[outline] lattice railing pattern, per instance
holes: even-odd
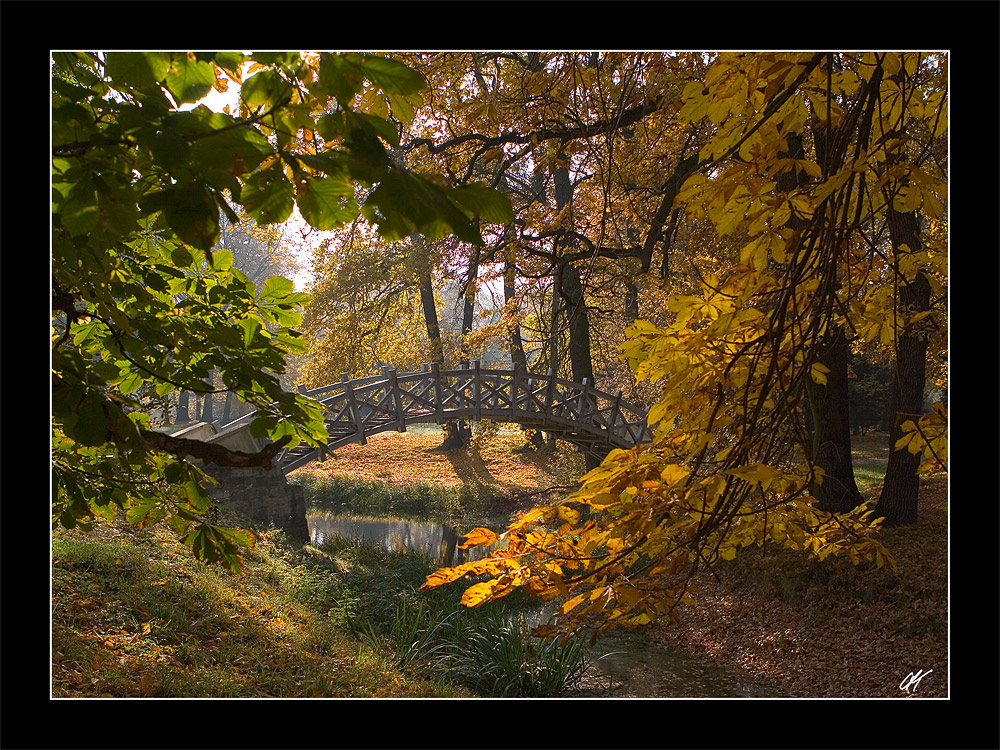
[[[369,436],[388,430],[405,431],[408,424],[454,420],[489,420],[518,423],[551,433],[578,446],[581,450],[601,455],[611,448],[627,448],[651,440],[645,409],[622,400],[621,392],[612,395],[588,385],[546,374],[535,374],[522,369],[485,369],[475,360],[467,367],[444,370],[437,364],[423,365],[419,372],[401,373],[386,367],[379,376],[350,380],[345,373],[338,383],[301,392],[320,401],[326,409],[329,440],[325,450],[303,445],[279,454],[278,463],[286,473],[315,460],[323,460],[326,454],[350,442],[365,443]],[[252,421],[252,413],[223,428],[228,432]]]

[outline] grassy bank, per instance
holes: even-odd
[[[533,602],[517,594],[502,606],[470,611],[459,606],[460,587],[420,594],[416,590],[435,567],[424,554],[390,552],[374,544],[337,537],[317,547],[292,544],[278,531],[263,532],[256,547],[244,554],[245,569],[239,576],[198,562],[163,529],[136,531],[123,525],[105,524],[90,533],[60,530],[53,534],[53,696],[60,697],[395,697],[542,696],[559,694],[574,684],[585,666],[581,644],[547,644],[529,636],[524,614]]]
[[[446,452],[440,450],[443,434],[438,426],[419,426],[404,433],[383,433],[371,437],[365,445],[348,445],[338,449],[335,456],[323,462],[314,462],[290,474],[289,481],[305,487],[309,504],[343,514],[393,517],[465,524],[508,518],[517,511],[546,500],[548,488],[571,486],[585,470],[582,456],[561,441],[556,452],[523,450],[527,441],[521,430],[504,427],[476,435],[468,449]]]
[[[350,600],[350,593],[329,559],[289,545],[279,532],[263,533],[256,547],[245,554],[245,571],[240,575],[200,563],[167,532],[157,529],[138,532],[107,524],[89,533],[56,531],[53,538],[53,696],[62,697],[436,697],[460,695],[464,692],[451,686],[410,676],[398,668],[390,654],[363,644],[331,613]]]

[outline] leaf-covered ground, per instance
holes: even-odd
[[[157,529],[136,534],[109,525],[91,535],[57,530],[53,536],[53,696],[58,697],[242,696],[362,696],[417,697],[454,695],[451,689],[410,677],[333,626],[328,612],[346,597],[321,560],[291,551],[265,536],[245,557],[247,572],[240,577],[192,560],[190,551]],[[643,659],[649,648],[687,654],[761,688],[756,694],[796,697],[946,697],[948,668],[948,483],[943,474],[923,482],[918,524],[884,531],[884,539],[897,560],[898,572],[856,568],[840,560],[813,563],[778,550],[744,554],[720,570],[723,582],[701,578],[696,606],[683,610],[683,624],[650,628],[641,639],[634,677],[621,687],[601,678],[583,690],[593,697],[680,697],[691,674],[669,673],[654,666],[672,659]],[[465,451],[441,453],[439,431],[427,430],[377,436],[366,445],[342,448],[335,459],[302,469],[314,475],[472,486],[485,494],[514,498],[504,506],[510,512],[540,498],[520,493],[568,483],[582,467],[577,453],[517,453],[525,438],[518,432],[504,432]],[[924,675],[908,693],[899,689],[908,674]],[[877,491],[878,471],[872,458],[875,471],[865,494]]]
[[[708,574],[698,580],[697,606],[684,609],[682,625],[655,627],[648,632],[651,648],[657,644],[710,660],[766,688],[768,693],[796,697],[946,697],[948,682],[948,476],[940,474],[923,482],[920,499],[920,520],[916,525],[884,530],[883,539],[897,560],[898,571],[856,568],[844,560],[813,562],[781,550],[750,551],[720,570],[721,584]],[[312,465],[303,471],[336,476],[376,476],[392,482],[432,481],[454,484],[471,482],[516,493],[517,488],[534,488],[567,482],[576,464],[553,466],[551,455],[511,453],[511,449],[525,442],[517,433],[501,433],[498,440],[481,442],[478,451],[436,452],[441,433],[429,432],[376,436],[366,445],[340,448],[337,460]],[[858,485],[865,497],[876,497],[884,470],[887,435],[877,433],[854,439]],[[629,697],[675,696],[676,678],[650,673],[647,685],[628,685]],[[910,673],[924,675],[908,693],[899,688]],[[612,689],[607,695],[624,695]]]
[[[515,498],[556,485],[572,483],[584,470],[582,456],[564,449],[554,454],[531,449],[518,453],[529,441],[520,429],[505,427],[487,435],[473,437],[473,446],[466,450],[442,451],[443,433],[437,426],[413,426],[405,433],[382,433],[370,437],[365,445],[351,444],[338,449],[335,456],[323,462],[314,462],[291,474],[292,481],[299,475],[307,475],[315,481],[331,478],[375,480],[399,484],[420,482],[451,487],[467,487],[476,495],[486,494],[499,498]]]
[[[785,553],[751,554],[722,570],[722,584],[709,577],[700,579],[699,606],[685,609],[682,625],[657,628],[651,634],[654,641],[711,658],[754,679],[770,681],[782,694],[792,697],[948,697],[948,476],[941,475],[923,481],[920,498],[920,521],[915,525],[884,530],[883,539],[896,559],[899,571],[858,569],[840,560],[813,563]],[[924,674],[908,692],[900,689],[910,674]]]

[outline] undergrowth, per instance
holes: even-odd
[[[195,561],[190,551],[162,528],[136,530],[124,524],[103,524],[91,532],[55,530],[52,541],[52,693],[54,697],[453,697],[483,695],[553,695],[573,685],[582,657],[575,646],[560,650],[531,637],[521,615],[529,605],[528,597],[514,596],[509,607],[469,611],[458,604],[461,590],[417,592],[434,563],[422,554],[389,552],[372,543],[336,538],[318,548],[293,544],[277,529],[260,533],[257,545],[244,553],[244,571],[240,575]],[[488,647],[491,637],[499,643],[521,643],[521,650]]]

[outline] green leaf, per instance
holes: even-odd
[[[239,321],[238,324],[243,331],[243,340],[245,346],[249,346],[255,336],[262,327],[260,321],[255,318],[246,318]]]
[[[377,224],[379,233],[391,240],[403,239],[416,230],[430,238],[442,237],[450,231],[463,241],[481,245],[482,239],[478,230],[463,210],[448,198],[445,191],[424,178],[407,173],[394,171],[389,173],[369,196],[361,211],[366,219]]]
[[[344,111],[338,111],[333,113],[324,115],[319,118],[316,123],[316,130],[324,140],[331,141],[338,139],[344,134],[345,130]]]
[[[258,300],[275,300],[282,299],[294,291],[294,283],[289,279],[279,276],[274,276],[269,278],[265,281],[258,294]]]
[[[363,112],[354,113],[358,120],[369,126],[372,132],[392,146],[398,147],[400,142],[398,127],[389,121],[371,114]]]
[[[266,417],[258,417],[251,422],[249,429],[250,433],[253,437],[262,438],[268,437],[269,433],[278,423],[278,417],[268,416]]]
[[[105,56],[105,71],[115,84],[122,85],[143,91],[158,90],[158,82],[162,81],[167,75],[171,64],[171,54],[166,52],[107,52]]]
[[[242,174],[256,170],[263,160],[275,152],[264,136],[255,128],[248,126],[242,126],[221,130],[217,127],[207,131],[207,134],[197,140],[191,148],[190,159],[201,169],[216,169],[235,174]]]
[[[134,501],[127,510],[126,519],[130,524],[137,524],[143,522],[157,505],[157,497],[152,495],[150,496],[142,497]]]
[[[361,55],[360,60],[360,69],[365,77],[387,94],[393,93],[406,95],[420,91],[427,87],[426,79],[420,73],[400,62],[389,58],[373,55]]]
[[[337,229],[349,223],[357,216],[358,206],[355,199],[353,186],[342,179],[326,177],[308,179],[299,194],[298,205],[303,216],[312,228],[323,230]]]
[[[341,56],[330,53],[323,53],[320,60],[319,71],[319,86],[314,89],[314,93],[318,96],[325,94],[334,96],[342,106],[349,106],[357,94],[361,90],[363,78],[359,66],[350,63]]]
[[[218,271],[225,271],[232,267],[234,260],[232,252],[227,249],[219,249],[212,253],[212,266]]]
[[[225,71],[228,76],[238,83],[241,83],[241,65],[245,58],[242,53],[233,51],[215,52],[214,59],[215,63]]]
[[[212,64],[194,59],[190,59],[185,56],[179,58],[175,63],[174,68],[166,75],[165,84],[178,104],[198,101],[206,95],[212,88],[215,81],[215,68]]]
[[[133,372],[128,372],[118,384],[118,388],[121,393],[125,395],[132,393],[140,388],[144,381],[142,377],[138,374]]]
[[[188,249],[184,246],[180,246],[171,251],[171,260],[176,267],[181,268],[187,268],[194,262],[194,258]]]
[[[294,207],[294,191],[293,186],[278,168],[271,168],[255,173],[249,178],[241,193],[241,199],[246,210],[254,220],[261,224],[280,223],[286,220],[291,214]]]
[[[184,489],[189,503],[194,510],[200,513],[207,512],[211,504],[211,500],[197,480],[192,479],[184,484]]]
[[[162,211],[167,223],[179,239],[195,248],[208,251],[218,241],[220,234],[219,217],[217,208],[212,195],[204,185],[194,183],[170,188],[149,195],[142,199],[140,206],[143,212],[149,214]]]
[[[483,222],[505,224],[514,221],[514,214],[509,199],[497,190],[486,186],[472,184],[454,188],[448,192],[448,196],[471,213],[479,217]]]
[[[92,392],[85,395],[78,409],[76,422],[71,428],[68,421],[65,426],[67,435],[82,445],[91,446],[101,445],[105,442],[108,429],[108,419],[105,410],[105,399],[97,393]]]
[[[89,178],[76,184],[70,192],[69,197],[58,212],[63,229],[73,235],[82,235],[87,234],[96,228],[99,222],[99,209],[96,192],[92,182]]]
[[[285,101],[290,96],[292,89],[291,84],[287,81],[275,70],[263,70],[244,80],[241,86],[240,95],[244,102],[251,108],[261,107],[265,110],[269,110]]]

